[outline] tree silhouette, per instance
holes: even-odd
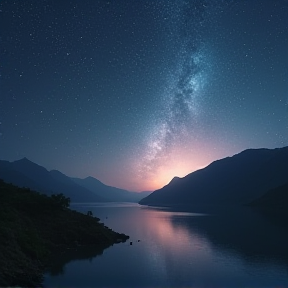
[[[70,204],[70,197],[66,197],[61,193],[59,194],[52,194],[51,197],[55,202],[58,205],[64,209],[67,208],[69,208]]]
[[[87,211],[87,215],[93,217],[93,215],[92,211],[88,210],[90,211]]]

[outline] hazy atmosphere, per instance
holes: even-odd
[[[33,0],[1,0],[0,5],[0,131],[0,159],[12,161],[25,157],[49,169],[57,169],[71,177],[82,177],[93,176],[106,184],[134,191],[154,190],[166,184],[175,176],[183,176],[207,165],[214,160],[234,154],[248,148],[272,148],[288,146],[288,52],[288,0],[276,0],[223,1],[217,0],[174,1],[126,0],[113,1]]]
[[[288,4],[286,0],[0,0],[0,282],[0,287],[149,288],[199,288],[288,287]]]

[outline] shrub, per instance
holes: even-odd
[[[70,204],[70,200],[71,201],[69,197],[65,197],[62,193],[58,194],[52,194],[51,196],[51,200],[52,198],[54,202],[62,208],[65,209],[65,208],[69,208]]]

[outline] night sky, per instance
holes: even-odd
[[[49,169],[57,169],[69,176],[85,178],[90,175],[109,185],[134,191],[153,190],[166,184],[175,176],[182,177],[197,169],[202,168],[217,159],[232,155],[248,148],[272,148],[288,146],[288,1],[284,0],[136,0],[80,0],[0,0],[0,159],[12,161],[25,157]]]

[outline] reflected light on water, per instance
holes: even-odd
[[[161,267],[161,275],[169,279],[169,275],[175,274],[175,270],[179,270],[178,275],[187,279],[187,274],[192,273],[198,273],[198,274],[207,269],[206,265],[211,259],[211,245],[208,240],[195,231],[188,230],[181,226],[173,224],[172,218],[176,217],[179,222],[182,218],[186,220],[189,215],[191,221],[193,221],[193,217],[199,217],[201,214],[181,212],[172,212],[157,210],[147,209],[147,213],[142,213],[141,225],[144,225],[143,230],[149,233],[145,238],[154,240],[148,242],[149,247],[146,247],[147,255],[146,253],[147,261],[159,274],[159,267]],[[182,269],[184,265],[186,269]]]
[[[279,247],[281,253],[287,250],[287,238],[279,228],[261,224],[260,219],[248,217],[246,213],[233,218],[222,217],[184,212],[174,212],[161,208],[142,207],[136,204],[114,203],[103,203],[95,205],[90,204],[77,207],[84,212],[90,210],[109,227],[116,231],[125,233],[130,236],[129,241],[106,249],[100,257],[96,257],[91,261],[72,261],[63,267],[64,274],[56,276],[47,276],[44,283],[49,287],[145,287],[228,287],[238,288],[245,287],[281,287],[282,283],[287,283],[287,261],[279,265],[271,261],[271,256],[276,255],[281,260],[277,249],[273,252],[270,244],[269,237],[274,234],[281,235],[285,244]],[[263,259],[255,261],[255,257],[262,251],[270,256],[264,264]],[[271,233],[266,234],[268,227]],[[258,254],[254,251],[257,247]],[[266,245],[263,239],[267,240]]]

